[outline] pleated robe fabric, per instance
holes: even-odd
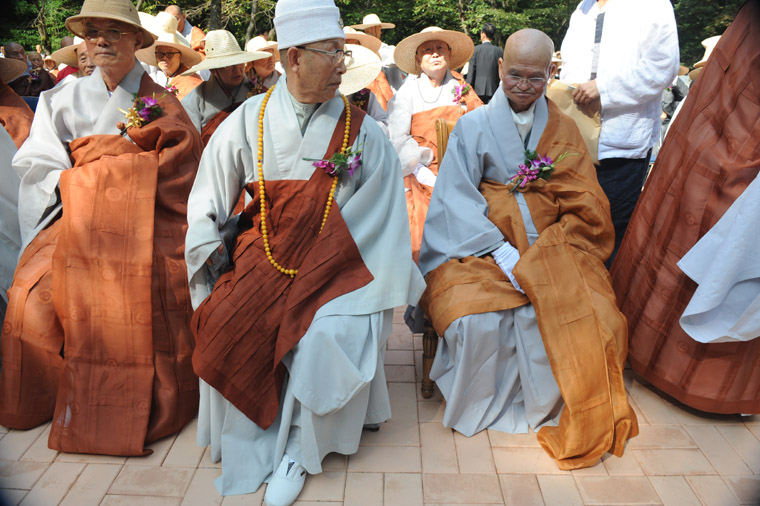
[[[596,180],[594,169],[575,123],[543,96],[537,104],[531,136],[541,134],[536,151],[555,160],[564,153],[568,153],[548,180],[536,180],[523,193],[527,206],[522,207],[507,183],[524,159],[524,148],[511,116],[505,94],[499,91],[487,106],[462,117],[451,134],[425,226],[420,262],[428,287],[420,303],[439,334],[444,334],[453,323],[464,316],[518,308],[530,303],[535,310],[538,327],[555,380],[565,403],[557,427],[543,426],[537,439],[562,470],[594,466],[606,451],[621,456],[627,439],[637,434],[638,426],[624,389],[623,374],[627,341],[625,319],[617,308],[603,261],[609,256],[614,241],[608,203]],[[518,249],[521,257],[512,271],[526,294],[518,293],[488,253],[506,241]],[[539,236],[533,243],[529,242],[522,214],[528,212]],[[477,411],[484,399],[465,399]]]
[[[48,446],[59,451],[121,455],[146,455],[145,444],[177,431],[195,416],[198,402],[197,379],[190,364],[193,342],[189,327],[191,308],[183,258],[186,202],[200,155],[200,140],[176,98],[166,94],[136,65],[125,79],[127,88],[139,82],[138,96],[158,96],[163,115],[139,129],[128,129],[129,140],[121,135],[97,134],[79,137],[69,142],[73,167],[57,172],[63,213],[32,239],[22,256],[10,294],[9,311],[3,333],[0,419],[6,427],[30,428],[54,417]],[[66,87],[72,90],[52,99],[52,111],[46,100],[39,130],[35,121],[30,139],[52,126],[76,131],[85,122],[81,118],[67,125],[74,118],[57,118],[56,99],[81,92],[75,86],[105,88],[101,80],[86,78]],[[108,107],[131,106],[130,90],[117,88],[110,98],[104,97]],[[45,165],[33,145],[14,160],[21,166]],[[94,125],[93,132],[109,130],[109,125]]]
[[[211,445],[212,460],[222,459],[222,476],[215,482],[222,495],[254,492],[272,473],[286,450],[312,474],[321,472],[321,460],[328,452],[354,453],[358,448],[362,423],[387,420],[390,412],[381,354],[391,329],[392,309],[418,299],[425,285],[413,262],[397,155],[373,119],[365,117],[353,148],[361,146],[363,165],[353,176],[340,178],[333,207],[338,209],[373,279],[368,284],[324,303],[317,310],[308,329],[293,350],[281,359],[288,370],[276,419],[265,431],[205,382],[201,380],[201,407],[199,413],[198,445]],[[257,180],[256,154],[258,117],[263,97],[259,96],[247,101],[222,124],[206,148],[190,200],[187,258],[193,304],[197,306],[212,291],[206,260],[222,244],[220,234],[245,186]],[[339,95],[318,107],[302,137],[284,75],[270,98],[264,118],[263,169],[268,188],[272,182],[294,183],[311,179],[316,169],[305,158],[317,158],[325,153],[328,139],[324,132],[333,132],[345,106]]]
[[[720,218],[757,175],[760,168],[760,57],[760,1],[750,0],[741,9],[718,43],[670,128],[634,213],[611,271],[613,284],[620,306],[629,323],[629,361],[633,369],[659,389],[693,408],[714,413],[760,413],[760,341],[703,344],[692,339],[679,327],[679,319],[695,290],[696,284],[677,267],[677,263]]]

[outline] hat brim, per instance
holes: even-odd
[[[142,48],[146,48],[152,45],[156,38],[152,33],[142,26],[127,18],[105,12],[89,12],[85,15],[78,15],[67,18],[65,22],[67,29],[75,35],[84,38],[84,26],[87,19],[94,19],[92,18],[115,20],[127,24],[136,28],[143,33],[143,41]]]
[[[279,61],[280,59],[278,48],[276,42],[272,42],[255,50],[256,51],[265,51],[271,49],[274,51],[270,55],[270,57],[273,57],[275,62]],[[247,49],[245,51],[254,52],[254,50]]]
[[[352,51],[353,55],[350,61],[346,63],[347,67],[346,71],[343,75],[339,91],[344,95],[349,95],[358,91],[366,87],[376,80],[379,74],[382,70],[382,63],[379,57],[372,51],[365,47],[347,43],[346,48]]]
[[[382,29],[388,29],[395,28],[396,25],[392,23],[385,23],[381,22],[379,23],[372,23],[364,24],[350,25],[350,27],[359,30],[364,30],[368,28],[379,26]]]
[[[181,63],[188,67],[192,67],[200,63],[203,59],[201,55],[189,47],[187,47],[179,43],[167,42],[157,40],[150,47],[138,50],[135,54],[139,60],[149,65],[158,67],[158,63],[155,54],[156,47],[161,46],[170,47],[180,52],[181,59]]]
[[[27,68],[27,64],[21,61],[11,58],[0,58],[0,80],[6,83],[12,82],[24,73]]]
[[[367,48],[379,56],[379,51],[382,44],[381,40],[373,36],[367,34],[361,33],[346,33],[346,40],[353,39],[357,41],[361,47]]]
[[[209,70],[223,68],[230,66],[248,63],[253,61],[270,57],[270,53],[259,51],[255,52],[241,51],[236,53],[214,57],[208,57],[204,60],[180,75],[187,76],[203,70]]]
[[[57,64],[55,65],[64,64],[75,68],[79,68],[79,64],[76,52],[78,45],[73,45],[73,44],[57,50],[50,55],[50,58]]]
[[[417,49],[422,43],[433,40],[440,40],[446,42],[451,49],[451,57],[449,63],[449,69],[454,70],[459,68],[469,61],[474,51],[474,43],[465,33],[448,30],[437,30],[433,31],[421,32],[410,36],[402,40],[396,47],[394,54],[394,60],[396,64],[400,69],[408,74],[420,75],[421,70],[417,64],[415,58]]]

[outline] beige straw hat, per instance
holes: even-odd
[[[277,44],[277,42],[267,40],[261,36],[256,36],[249,40],[246,46],[246,51],[253,52],[265,51],[271,49],[274,51],[272,55],[269,55],[274,57],[274,61],[276,62],[280,60]]]
[[[74,34],[83,37],[84,27],[87,18],[100,18],[118,21],[131,25],[139,29],[143,34],[143,42],[142,47],[146,48],[150,46],[155,38],[146,28],[142,26],[136,8],[130,0],[85,0],[78,15],[67,18],[65,22],[66,27]]]
[[[362,24],[352,25],[349,27],[359,30],[364,30],[371,27],[378,26],[382,29],[386,29],[395,28],[395,24],[391,23],[385,23],[381,22],[379,16],[373,13],[364,16]]]
[[[0,78],[3,82],[8,83],[14,80],[20,76],[26,71],[27,67],[26,63],[12,58],[0,58]]]
[[[379,56],[379,50],[382,44],[381,40],[375,37],[356,30],[350,27],[344,27],[343,29],[348,43],[349,40],[356,40],[360,46],[368,48]]]
[[[73,44],[57,50],[50,55],[50,57],[57,65],[64,64],[76,68],[79,66],[77,54],[77,50],[82,43],[84,43],[83,39],[75,35]]]
[[[183,75],[189,75],[200,71],[221,68],[245,63],[256,60],[270,57],[271,53],[260,51],[250,52],[241,50],[237,41],[231,32],[224,30],[214,30],[208,32],[205,38],[206,42],[205,46],[206,58],[201,62],[182,74]]]
[[[719,35],[717,36],[710,37],[702,41],[702,44],[705,49],[705,52],[701,60],[695,63],[693,67],[698,68],[704,66],[709,58],[713,50],[717,44],[721,36]]]
[[[176,19],[173,15],[167,12],[160,12],[154,18],[152,23],[147,28],[157,37],[153,45],[147,48],[136,51],[136,57],[145,63],[154,66],[158,66],[155,54],[155,50],[157,46],[166,46],[175,49],[181,53],[181,63],[189,67],[196,65],[202,60],[202,56],[198,53],[191,49],[190,44],[182,35],[177,32],[178,23]]]
[[[450,30],[444,30],[438,27],[428,27],[418,33],[405,38],[397,45],[394,54],[395,63],[400,69],[408,74],[419,75],[421,71],[416,62],[415,57],[417,49],[422,43],[433,40],[439,40],[447,43],[451,49],[451,58],[449,64],[449,69],[457,69],[469,61],[474,51],[474,45],[471,39],[464,33]]]
[[[346,44],[346,49],[352,51],[352,56],[346,60],[346,71],[343,76],[339,90],[344,95],[349,95],[358,91],[366,87],[374,81],[378,76],[382,69],[382,63],[379,57],[372,51],[365,47],[352,44]]]

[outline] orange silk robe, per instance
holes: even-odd
[[[167,87],[175,86],[178,90],[177,95],[178,100],[182,100],[188,93],[203,82],[201,78],[197,73],[186,76],[180,75],[184,72],[188,70],[188,67],[183,64],[181,64],[175,75],[168,83]]]
[[[17,94],[4,82],[0,79],[0,122],[13,140],[17,147],[21,146],[28,136],[33,118],[33,113],[24,100]]]
[[[612,280],[622,310],[628,318],[630,335],[629,360],[633,369],[662,391],[699,410],[720,413],[760,413],[760,340],[703,344],[690,338],[679,325],[679,319],[695,291],[697,285],[675,265],[719,219],[758,174],[760,153],[760,2],[750,1],[745,4],[719,41],[669,131],[632,217],[611,271]]]
[[[156,94],[164,114],[140,128],[127,131],[134,143],[119,135],[94,135],[76,139],[69,144],[73,167],[62,172],[59,185],[63,208],[62,216],[36,236],[24,251],[9,296],[10,300],[2,337],[2,369],[0,379],[0,425],[16,428],[31,428],[53,418],[48,446],[59,451],[121,455],[145,455],[144,445],[178,431],[197,414],[198,382],[191,365],[193,339],[189,326],[191,308],[183,251],[186,226],[186,204],[200,157],[200,138],[179,102],[143,74],[139,96]]]
[[[510,185],[483,179],[478,187],[489,205],[488,219],[496,225],[507,241],[519,250],[520,260],[512,271],[526,295],[519,293],[490,256],[453,259],[438,266],[426,276],[427,288],[419,303],[441,336],[454,319],[467,315],[515,308],[530,302],[534,307],[540,332],[552,370],[565,404],[558,427],[543,426],[538,433],[538,441],[563,470],[594,466],[606,452],[622,456],[626,440],[638,434],[637,417],[628,402],[622,375],[627,351],[626,319],[619,311],[603,262],[611,253],[614,235],[607,199],[597,182],[594,169],[575,123],[549,100],[549,119],[535,151],[554,160],[564,153],[575,153],[557,164],[556,169],[548,180],[538,179],[530,184],[524,194],[539,237],[530,247],[515,195],[509,194]]]
[[[373,82],[366,87],[374,93],[377,100],[384,110],[387,111],[387,104],[393,96],[393,91],[384,72],[381,71]]]

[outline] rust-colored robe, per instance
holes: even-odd
[[[0,80],[0,123],[10,135],[17,147],[21,146],[28,136],[33,118],[33,113],[24,100],[11,88],[4,81]]]
[[[717,221],[758,174],[760,161],[760,1],[750,0],[739,12],[714,49],[701,75],[690,91],[680,112],[670,129],[633,215],[611,271],[613,283],[621,309],[628,318],[630,339],[628,359],[634,370],[664,392],[697,409],[719,413],[760,413],[760,339],[744,342],[704,344],[694,341],[680,328],[679,319],[696,289],[696,284],[675,265]]]
[[[374,93],[377,100],[384,110],[387,111],[387,104],[393,96],[393,91],[384,72],[381,71],[375,80],[366,87]]]
[[[23,253],[9,294],[10,300],[2,337],[2,369],[0,379],[0,425],[21,429],[33,427],[53,418],[48,446],[59,451],[121,455],[145,455],[144,445],[177,431],[197,414],[198,382],[191,365],[193,339],[189,326],[191,311],[183,251],[186,226],[186,204],[200,157],[200,139],[180,103],[143,74],[139,96],[158,96],[164,114],[143,127],[127,131],[134,143],[119,135],[94,135],[76,139],[69,144],[73,167],[63,172],[59,183],[63,215],[35,237]]]
[[[454,123],[464,113],[459,105],[452,104],[413,114],[410,132],[415,141],[422,147],[429,147],[433,153],[433,159],[428,168],[437,176],[439,163],[437,149],[435,122],[439,117]],[[413,173],[404,177],[405,193],[409,218],[413,257],[416,263],[419,258],[419,254],[424,224],[433,189],[433,187],[419,182]],[[472,90],[463,97],[466,113],[484,105],[479,97]],[[452,72],[455,78],[462,84],[466,84],[459,74]]]
[[[203,82],[201,78],[197,73],[186,76],[180,75],[189,69],[185,64],[181,64],[174,77],[172,77],[167,84],[167,88],[174,86],[178,90],[176,95],[179,100],[181,100],[192,90]]]
[[[462,118],[466,123],[452,133],[447,149],[457,151],[442,167],[467,175],[467,179],[439,180],[431,212],[430,231],[426,229],[421,264],[428,285],[420,304],[440,336],[457,317],[514,308],[530,302],[534,307],[541,336],[555,378],[565,404],[558,427],[543,426],[538,433],[539,442],[562,470],[594,466],[607,451],[621,457],[626,440],[638,434],[636,417],[627,400],[622,374],[627,350],[626,318],[619,312],[604,264],[612,249],[614,234],[607,200],[596,180],[594,168],[575,123],[548,100],[548,121],[535,151],[554,160],[564,153],[572,154],[556,164],[556,169],[548,180],[534,180],[523,193],[539,237],[530,246],[519,206],[506,181],[488,180],[489,174],[500,174],[502,170],[517,172],[515,167],[505,169],[498,148],[502,141],[489,115],[510,117],[506,107],[497,108],[500,97],[494,97],[488,106]],[[456,198],[465,185],[477,184],[488,208],[487,219],[496,226],[503,238],[519,250],[520,259],[512,271],[526,295],[518,292],[491,256],[458,256],[492,239],[472,237],[472,223],[467,221],[467,211]],[[475,210],[472,219],[484,219]],[[456,229],[455,236],[441,231]],[[451,205],[450,213],[441,211]]]
[[[281,361],[306,332],[317,310],[328,301],[366,285],[374,278],[367,268],[337,206],[333,204],[323,231],[318,232],[333,179],[317,169],[309,180],[266,180],[268,237],[272,252],[280,264],[300,271],[294,280],[278,271],[268,261],[263,244],[258,183],[251,183],[245,188],[255,198],[246,208],[240,220],[240,231],[232,257],[233,269],[223,274],[216,283],[212,292],[194,312],[192,326],[197,342],[193,363],[196,373],[264,430],[273,423],[278,412],[281,389],[287,371]],[[345,123],[345,111],[334,131],[324,158],[330,158],[342,146]],[[365,114],[355,106],[351,106],[352,113],[349,145],[353,145]]]

